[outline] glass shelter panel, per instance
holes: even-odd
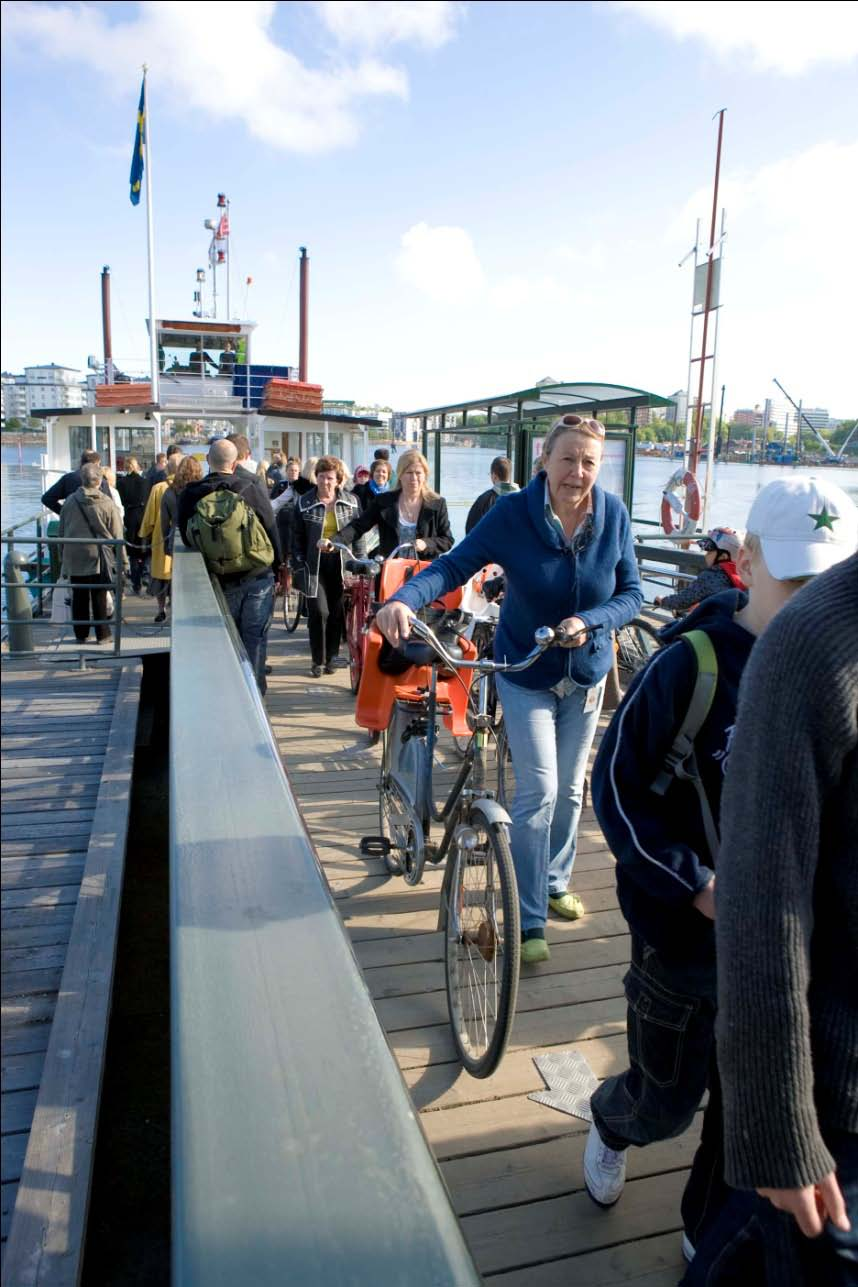
[[[455,431],[440,433],[440,479],[436,475],[435,448],[438,434],[429,433],[429,446],[430,484],[446,499],[453,535],[458,542],[465,534],[465,525],[468,513],[475,499],[492,485],[490,476],[491,464],[498,456],[512,459],[514,479],[515,475],[516,434],[508,434],[506,425],[495,430],[485,424],[485,417],[481,417],[483,424],[458,426]]]

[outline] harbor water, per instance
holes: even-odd
[[[836,483],[858,503],[858,467],[757,465],[715,462],[710,517],[710,524],[743,528],[750,507],[758,491],[773,478],[800,475],[819,476]],[[457,540],[463,535],[467,512],[476,496],[489,487],[489,466],[497,451],[478,447],[445,447],[443,462],[443,491],[448,504],[453,530]],[[43,450],[39,445],[2,445],[2,527],[7,528],[37,512],[45,484],[38,467]],[[645,532],[644,521],[658,521],[662,490],[677,464],[668,460],[638,455],[635,462],[635,480],[632,516]],[[704,483],[706,466],[703,462],[700,471],[701,489]]]

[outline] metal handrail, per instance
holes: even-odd
[[[80,619],[71,618],[62,624],[73,627],[77,625],[90,627],[109,625],[111,629],[114,655],[119,656],[121,652],[124,572],[120,549],[129,545],[125,538],[88,536],[80,537],[38,535],[22,539],[3,533],[0,537],[0,544],[8,545],[11,553],[18,545],[34,545],[36,549],[35,563],[38,568],[43,567],[41,546],[76,544],[114,547],[114,575],[111,583],[76,581],[75,585],[68,584],[68,589],[108,589],[114,596],[113,617]],[[5,574],[0,581],[0,588],[6,590],[23,588],[28,592],[39,589],[40,606],[44,591],[66,587],[58,581],[29,580],[22,582],[5,579]],[[32,617],[11,617],[4,611],[0,616],[0,624],[7,627],[13,625],[26,626],[32,621]]]
[[[480,1280],[368,992],[287,779],[256,684],[198,553],[175,548],[173,570],[170,779],[173,1282],[246,1282],[262,1287],[293,1283],[476,1287]]]

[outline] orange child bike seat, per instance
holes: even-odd
[[[422,700],[419,688],[428,689],[430,678],[430,666],[413,666],[403,673],[395,676],[384,674],[377,665],[384,637],[372,622],[367,635],[365,659],[357,699],[355,717],[358,726],[380,732],[387,727],[395,700]],[[437,699],[445,724],[455,736],[468,736],[470,732],[466,718],[471,671],[459,670],[462,683],[453,678],[439,678],[436,691]],[[409,559],[388,559],[382,566],[379,597],[383,602],[390,598],[400,587],[430,563]],[[461,603],[462,591],[459,587],[444,596],[434,605],[453,612]],[[468,640],[460,638],[458,642],[465,657],[470,660],[476,659],[477,648]]]

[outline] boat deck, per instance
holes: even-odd
[[[120,639],[120,655],[127,658],[138,657],[153,652],[168,651],[170,646],[170,621],[155,625],[154,618],[157,612],[157,603],[153,597],[125,594],[122,603],[122,629]],[[108,658],[116,655],[113,643],[97,644],[91,632],[87,642],[81,644],[75,639],[72,625],[54,625],[48,616],[33,620],[34,659],[40,664],[65,661],[71,666],[79,656]],[[5,638],[1,649],[4,655],[9,651]]]
[[[2,1227],[4,1282],[43,1282],[46,1268],[58,1274],[49,1281],[76,1281],[83,1238],[112,981],[142,667],[131,660],[110,663],[103,647],[99,667],[81,671],[66,664],[43,666],[4,658],[2,722]]]
[[[618,1283],[668,1287],[681,1278],[679,1201],[697,1140],[697,1126],[677,1140],[630,1153],[626,1192],[612,1211],[596,1208],[583,1188],[582,1159],[588,1123],[527,1099],[529,1092],[545,1089],[533,1056],[554,1049],[580,1050],[600,1079],[626,1065],[625,1016],[622,982],[629,958],[629,940],[616,898],[613,860],[590,808],[583,811],[574,885],[586,904],[586,915],[576,923],[550,919],[551,961],[523,971],[511,1045],[498,1071],[488,1080],[472,1080],[457,1064],[448,1028],[441,938],[435,931],[440,872],[430,868],[417,889],[385,874],[381,860],[359,854],[359,837],[378,831],[376,783],[379,753],[355,725],[347,670],[321,680],[310,679],[306,627],[287,637],[279,617],[270,631],[268,711],[287,771],[383,1025],[448,1186],[467,1239],[482,1275],[510,1287],[594,1287]]]

